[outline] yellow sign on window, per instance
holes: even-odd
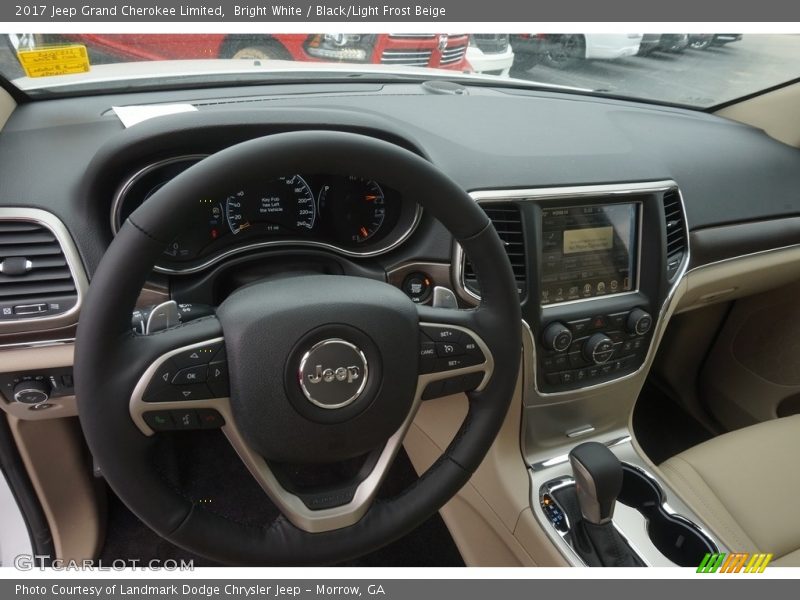
[[[20,63],[28,77],[47,77],[88,72],[91,68],[85,45],[65,45],[23,50],[17,52]]]

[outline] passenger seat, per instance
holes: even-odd
[[[772,566],[800,566],[800,467],[800,414],[758,424],[728,433],[701,444],[667,460],[661,466],[663,476],[706,525],[732,552],[773,553]]]

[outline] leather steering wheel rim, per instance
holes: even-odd
[[[80,420],[89,448],[112,489],[140,519],[164,538],[191,551],[228,564],[323,564],[345,560],[366,553],[402,536],[431,516],[467,482],[495,439],[508,410],[518,375],[521,346],[521,315],[515,279],[503,247],[487,216],[465,191],[428,161],[394,144],[363,135],[333,131],[304,131],[276,134],[240,143],[202,160],[164,185],[129,217],[109,247],[95,273],[85,300],[77,333],[74,369]],[[269,526],[257,527],[231,521],[179,495],[152,467],[150,455],[154,441],[135,426],[128,409],[132,390],[155,356],[195,340],[224,334],[216,319],[205,319],[151,336],[140,336],[131,331],[130,316],[141,289],[166,245],[175,238],[182,224],[175,216],[195,205],[199,197],[225,197],[235,186],[299,172],[351,175],[379,181],[413,198],[448,229],[470,258],[483,293],[479,307],[467,311],[418,307],[420,321],[468,327],[479,335],[492,354],[494,369],[482,390],[469,393],[469,413],[446,451],[416,482],[394,498],[374,501],[357,523],[317,534],[299,529],[283,515]]]

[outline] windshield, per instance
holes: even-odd
[[[484,33],[462,34],[335,34],[4,34],[0,49],[0,74],[32,97],[188,84],[256,83],[288,79],[312,80],[360,76],[378,79],[469,78],[503,84],[577,88],[595,93],[704,108],[716,105],[794,80],[800,75],[800,35],[719,33],[525,34]]]

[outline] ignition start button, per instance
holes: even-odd
[[[414,303],[424,303],[429,299],[432,289],[432,281],[429,275],[422,272],[415,272],[408,275],[404,280],[402,286],[403,291]]]

